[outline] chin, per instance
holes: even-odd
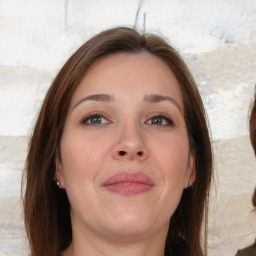
[[[150,226],[142,226],[135,223],[128,225],[123,225],[112,227],[111,226],[111,230],[109,230],[113,235],[118,237],[119,239],[124,238],[122,239],[127,240],[130,238],[134,239],[136,237],[142,237],[152,232],[149,231],[152,230],[148,227]]]
[[[154,218],[150,218],[147,214],[131,213],[132,212],[128,213],[116,216],[117,215],[112,215],[112,219],[108,221],[108,227],[109,231],[118,236],[128,237],[131,236],[140,236],[146,234],[155,228],[156,224],[156,220]]]

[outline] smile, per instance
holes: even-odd
[[[121,172],[123,173],[118,173],[112,176],[103,183],[102,186],[103,186],[112,192],[124,195],[136,195],[150,190],[155,185],[153,181],[147,176],[141,173],[133,173]]]

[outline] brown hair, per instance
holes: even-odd
[[[212,176],[212,153],[205,112],[201,98],[191,74],[179,54],[165,40],[158,36],[150,34],[142,34],[133,29],[124,26],[104,31],[95,36],[85,43],[72,55],[59,72],[48,91],[39,114],[30,143],[24,176],[26,184],[24,200],[25,225],[30,246],[32,256],[58,255],[60,251],[68,247],[72,239],[69,203],[65,190],[58,189],[54,183],[54,174],[56,169],[55,160],[71,99],[76,89],[92,63],[104,56],[118,52],[124,52],[137,53],[146,51],[158,57],[168,65],[178,80],[182,92],[186,124],[191,147],[196,150],[196,178],[193,188],[185,189],[180,202],[175,212],[171,218],[168,235],[166,241],[166,252],[171,250],[177,238],[184,240],[186,245],[184,255],[191,256],[207,255],[207,227],[209,190]]]
[[[256,97],[255,97],[256,95],[254,95],[254,100],[253,105],[251,111],[250,119],[249,121],[250,133],[250,137],[251,143],[253,147],[255,155],[256,157]],[[252,199],[252,203],[255,208],[256,206],[256,188],[255,188]]]

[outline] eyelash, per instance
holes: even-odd
[[[158,125],[160,124],[155,124],[151,123],[151,125],[160,126],[173,126],[174,124],[173,120],[169,117],[162,113],[160,113],[156,115],[151,117],[151,118],[146,121],[146,123],[150,120],[154,119],[161,118],[165,120],[167,124],[162,124]]]
[[[102,115],[97,113],[91,113],[82,119],[80,123],[83,125],[91,126],[95,126],[102,125],[107,123],[111,123],[111,121],[110,121]],[[160,113],[148,119],[146,119],[148,120],[144,123],[156,126],[173,126],[174,124],[173,120],[169,117],[162,113]],[[162,119],[167,122],[165,123],[167,124],[148,123],[150,120],[157,119],[157,118]],[[100,123],[96,123],[94,124],[90,122],[89,124],[88,121],[93,118],[98,118],[100,119]],[[102,124],[102,119],[103,119],[107,120],[103,123]]]
[[[90,119],[95,118],[100,118],[101,120],[104,119],[108,121],[104,123],[110,123],[110,121],[102,115],[97,113],[92,113],[88,115],[81,120],[81,124],[83,125],[92,126],[102,125],[102,123],[96,124],[98,123],[93,124],[91,123],[87,123]]]

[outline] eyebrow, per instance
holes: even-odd
[[[174,104],[178,109],[181,113],[183,113],[182,108],[176,100],[171,97],[157,94],[153,94],[145,96],[144,101],[148,103],[158,103],[164,101],[168,101]]]
[[[105,94],[93,94],[95,95],[90,95],[85,97],[81,99],[74,105],[73,109],[77,107],[77,106],[83,102],[88,101],[98,101],[107,102],[111,102],[113,101],[113,97],[111,95]]]
[[[157,103],[165,101],[168,101],[174,104],[182,114],[183,112],[181,106],[179,105],[177,101],[172,98],[171,97],[157,94],[153,94],[145,96],[144,101],[144,102],[149,103]],[[114,101],[114,100],[113,96],[106,94],[94,94],[85,97],[81,99],[74,105],[73,109],[75,108],[82,103],[86,101],[94,101],[109,102],[107,103]]]

